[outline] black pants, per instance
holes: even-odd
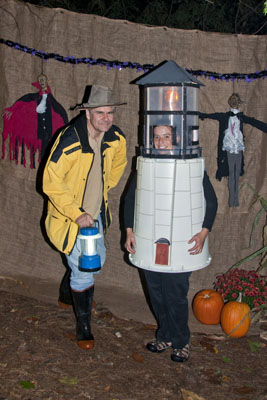
[[[231,207],[235,207],[239,206],[239,179],[241,171],[242,157],[242,152],[236,154],[228,152],[227,151],[227,156],[229,168],[229,176],[228,180],[229,194],[229,206]]]
[[[146,280],[151,303],[158,323],[157,340],[168,342],[172,342],[173,347],[180,349],[189,343],[190,333],[188,325],[188,301],[187,296],[189,288],[189,279],[192,272],[182,273],[167,273],[155,272],[144,270]]]

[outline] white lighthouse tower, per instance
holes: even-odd
[[[131,263],[138,267],[149,270],[161,272],[186,272],[204,268],[210,264],[211,260],[208,248],[208,239],[206,239],[202,252],[196,255],[190,255],[188,249],[193,245],[187,243],[194,235],[201,231],[205,213],[205,203],[203,187],[203,179],[205,163],[201,155],[198,138],[198,93],[201,83],[173,61],[166,61],[161,64],[135,81],[140,87],[143,108],[140,112],[143,141],[137,161],[137,183],[135,199],[135,212],[134,231],[136,243],[136,253],[129,256]],[[172,126],[173,145],[171,150],[156,150],[153,146],[153,131],[155,126]]]

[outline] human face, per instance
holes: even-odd
[[[165,150],[172,149],[173,145],[172,144],[172,128],[169,126],[158,126],[154,128],[154,137],[153,135],[154,148],[157,149]]]
[[[42,90],[46,90],[47,88],[47,79],[46,75],[41,74],[38,78],[38,81],[42,89]]]
[[[115,109],[113,106],[105,106],[103,107],[98,107],[91,110],[86,110],[86,114],[88,126],[89,130],[92,135],[93,136],[97,136],[101,133],[103,132],[107,132],[111,127],[113,122]]]

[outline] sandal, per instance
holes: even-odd
[[[166,350],[167,349],[172,347],[172,343],[170,342],[158,341],[157,340],[147,343],[146,347],[149,351],[154,352],[160,353]]]
[[[171,360],[177,362],[184,362],[188,360],[190,354],[189,349],[189,344],[186,344],[184,348],[180,349],[173,349],[173,351],[171,355]]]

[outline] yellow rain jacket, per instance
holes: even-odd
[[[82,208],[84,194],[88,175],[94,158],[94,153],[89,144],[87,127],[85,114],[79,117],[73,124],[64,128],[57,138],[53,146],[44,170],[43,181],[43,191],[49,197],[47,215],[45,222],[46,232],[52,244],[60,251],[69,254],[74,245],[78,231],[78,224],[74,221],[86,211]],[[126,142],[125,137],[121,130],[113,125],[104,135],[101,145],[103,189],[103,199],[101,207],[101,213],[104,232],[111,223],[111,215],[108,206],[108,191],[112,188],[116,186],[120,179],[127,163],[126,154]]]

